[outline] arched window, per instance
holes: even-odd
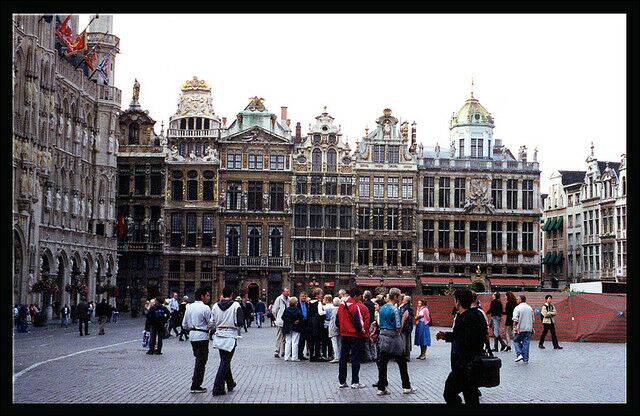
[[[177,201],[181,201],[183,198],[183,173],[180,171],[174,171],[172,175],[172,200]]]
[[[253,257],[259,257],[261,254],[261,228],[259,225],[249,226],[250,232],[249,230],[248,243],[248,256]]]
[[[327,152],[327,171],[330,172],[336,172],[337,168],[337,154],[335,150],[335,149],[330,148]]]
[[[322,153],[320,149],[317,148],[313,150],[312,155],[312,171],[317,171],[317,172],[321,171],[322,165]]]
[[[282,257],[282,238],[283,238],[282,234],[283,230],[281,226],[270,226],[269,235],[269,257]]]
[[[213,171],[203,171],[203,201],[213,201],[214,197],[214,183],[213,178],[214,180],[214,175]]]
[[[131,123],[129,126],[129,132],[128,137],[129,141],[129,145],[138,145],[139,143],[139,125],[136,123]]]

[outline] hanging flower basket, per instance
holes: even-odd
[[[435,248],[425,248],[425,253],[430,254],[436,253],[437,251],[437,249]]]
[[[493,250],[491,251],[492,255],[497,256],[501,256],[507,253],[506,252],[505,250]]]
[[[439,253],[447,255],[451,253],[451,249],[449,248],[439,248],[438,251]]]
[[[527,250],[520,252],[526,257],[534,257],[536,253],[536,251],[532,250]]]
[[[456,248],[452,249],[452,252],[457,255],[465,255],[466,253],[466,249],[464,248]]]

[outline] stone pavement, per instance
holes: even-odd
[[[450,344],[435,340],[435,332],[441,328],[432,328],[432,343],[425,362],[412,359],[408,366],[413,387],[419,388],[414,395],[402,395],[399,374],[395,362],[389,362],[389,396],[379,397],[371,384],[377,381],[377,369],[375,363],[362,364],[359,379],[368,386],[361,390],[339,389],[337,380],[338,364],[285,361],[273,357],[275,327],[250,328],[240,341],[231,365],[238,387],[226,396],[213,397],[210,393],[219,362],[218,351],[211,348],[203,385],[210,391],[206,394],[191,394],[189,390],[194,360],[189,342],[179,342],[176,337],[165,340],[162,356],[147,356],[141,345],[144,318],[133,319],[121,314],[119,322],[107,324],[105,336],[98,336],[97,324],[90,324],[90,336],[79,337],[76,325],[67,329],[50,326],[24,334],[14,333],[14,375],[13,396],[16,403],[303,403],[389,402],[445,403],[442,397],[443,386],[449,371]],[[529,364],[515,363],[515,353],[498,353],[503,363],[500,386],[482,391],[481,403],[626,403],[626,344],[564,343],[564,350],[553,350],[549,341],[547,349],[541,350],[533,342]],[[420,352],[414,347],[412,358]],[[350,368],[347,382],[351,383]]]

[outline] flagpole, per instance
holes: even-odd
[[[96,46],[98,45],[94,45],[90,51],[86,53],[81,61],[76,65],[74,69],[76,69],[84,62],[84,58],[86,58],[91,52],[95,52]],[[105,39],[103,38],[108,34],[108,30],[107,32],[105,32],[99,42],[103,42],[101,41]]]

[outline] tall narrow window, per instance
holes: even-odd
[[[263,207],[262,208],[263,192],[263,183],[260,181],[250,181],[248,184],[248,190],[247,209],[251,211],[261,211]]]
[[[522,199],[523,209],[532,210],[533,208],[533,180],[523,180],[522,185]]]
[[[321,172],[322,170],[322,153],[320,149],[317,148],[313,150],[312,155],[312,171],[317,172]]]
[[[214,224],[214,218],[213,213],[209,212],[203,213],[202,226],[202,247],[212,247],[213,240]]]
[[[335,205],[326,205],[324,210],[325,212],[325,222],[324,224],[325,228],[329,229],[333,229],[337,228],[337,206]]]
[[[227,225],[226,230],[226,250],[225,254],[229,257],[239,257],[240,253],[240,225]]]
[[[385,147],[384,145],[374,145],[373,152],[373,162],[378,163],[384,163],[384,159]]]
[[[413,209],[411,208],[403,208],[402,211],[402,230],[409,231],[413,229]]]
[[[353,211],[352,206],[340,206],[340,228],[343,229],[350,229],[352,226],[352,213]]]
[[[465,220],[454,220],[454,248],[465,248]]]
[[[454,185],[455,186],[454,193],[454,203],[456,208],[461,208],[464,206],[466,197],[466,182],[465,178],[454,178]]]
[[[491,242],[491,250],[503,250],[502,240],[503,228],[503,223],[500,221],[492,221]]]
[[[174,171],[172,175],[172,201],[181,201],[183,198],[183,176],[182,172],[178,171]]]
[[[296,205],[294,209],[294,226],[297,228],[303,228],[307,227],[308,221],[308,205]]]
[[[450,207],[450,178],[444,177],[440,177],[439,182],[439,207]]]
[[[502,209],[502,179],[493,179],[492,182],[491,189],[492,203],[496,209]]]
[[[262,227],[258,224],[254,225],[248,225],[248,257],[257,257],[261,256],[261,237],[262,239],[261,233]]]
[[[459,153],[460,157],[464,157],[464,139],[459,139]]]
[[[237,181],[231,181],[227,183],[227,210],[240,210],[241,196],[241,182]]]
[[[446,220],[439,220],[438,240],[438,244],[439,248],[450,248],[450,238],[449,234],[450,226],[450,222]]]
[[[350,196],[353,194],[352,185],[352,181],[351,177],[340,177],[340,194],[344,196]]]
[[[413,178],[402,178],[402,198],[405,199],[412,199],[413,197]]]
[[[435,194],[434,181],[434,177],[425,177],[423,180],[423,203],[425,207],[435,207]]]
[[[426,219],[423,222],[423,248],[435,248],[434,241],[434,230],[435,232],[434,224],[434,220]]]
[[[353,262],[352,249],[352,241],[339,241],[339,261],[341,265],[349,265]]]
[[[391,207],[387,209],[387,229],[390,230],[398,230],[399,216],[398,208],[391,208]]]
[[[507,250],[518,250],[517,239],[518,230],[517,229],[517,222],[509,221],[507,223]]]
[[[322,262],[322,240],[309,240],[309,244],[308,261],[310,262],[317,263]]]
[[[336,172],[337,170],[337,154],[335,150],[336,149],[330,148],[327,152],[327,172]]]
[[[513,179],[509,179],[508,181],[507,179],[507,209],[517,209],[517,180]]]
[[[311,184],[310,191],[311,195],[319,195],[322,193],[321,186],[322,182],[320,181],[322,180],[321,176],[317,176],[313,175],[315,176],[311,176]]]
[[[129,131],[128,144],[131,145],[138,145],[139,143],[139,133],[140,129],[138,124],[136,123],[131,123],[129,126]]]
[[[371,227],[375,230],[382,230],[384,227],[384,208],[380,207],[376,207],[374,208],[373,209],[373,227]]]
[[[486,241],[487,225],[486,221],[470,221],[470,249],[472,253],[486,253]]]
[[[399,179],[396,177],[389,177],[388,180],[388,198],[397,198],[398,196],[398,191],[399,183],[398,185]]]
[[[383,198],[384,196],[384,177],[374,177],[374,198]]]
[[[196,213],[187,213],[186,217],[187,225],[187,236],[186,247],[196,247]]]
[[[137,167],[135,170],[135,195],[146,195],[146,169],[143,167]]]
[[[478,148],[477,139],[475,138],[471,138],[471,157],[474,158],[478,157]]]
[[[398,242],[393,240],[389,241],[387,241],[387,265],[390,266],[397,266],[398,264]]]
[[[370,228],[370,223],[369,225],[370,217],[370,209],[367,207],[361,207],[360,209],[359,207],[358,218],[358,228],[362,230],[366,230]]]
[[[359,240],[358,243],[358,264],[361,265],[365,265],[365,266],[369,264],[369,242],[366,240]]]
[[[171,213],[171,247],[180,247],[182,243],[182,213]]]
[[[384,246],[384,241],[382,240],[375,240],[373,241],[372,242],[372,260],[373,266],[382,266],[383,264]]]
[[[477,143],[478,157],[480,158],[484,157],[484,150],[483,139],[479,138],[477,141]]]
[[[359,177],[359,197],[364,198],[368,198],[370,195],[370,178],[368,177]]]
[[[392,164],[396,164],[399,163],[399,146],[396,145],[392,146],[390,144],[388,151],[388,163]]]
[[[301,195],[306,195],[307,193],[307,177],[305,176],[297,176],[295,177],[296,185],[296,194]]]
[[[315,229],[323,228],[322,205],[310,205],[309,212],[310,210],[309,218],[310,228]]]
[[[330,265],[335,265],[337,262],[337,241],[333,240],[324,240],[324,256],[323,263]]]
[[[401,265],[404,266],[411,266],[413,265],[412,260],[412,248],[413,242],[409,240],[410,241],[402,241],[401,244]]]
[[[193,201],[198,199],[198,175],[197,171],[193,170],[187,173],[187,200]]]
[[[284,211],[284,183],[276,182],[278,183],[270,183],[270,211]]]
[[[305,262],[307,258],[306,257],[306,240],[294,240],[294,258],[296,262]]]
[[[214,201],[214,175],[213,171],[203,171],[203,201]]]
[[[325,179],[325,194],[328,195],[337,195],[337,177],[333,176],[326,176]]]
[[[282,253],[283,245],[282,243],[283,239],[283,226],[269,226],[269,257],[282,257]]]
[[[130,174],[123,174],[121,173],[118,178],[118,183],[119,195],[127,195],[128,197],[130,190]]]

